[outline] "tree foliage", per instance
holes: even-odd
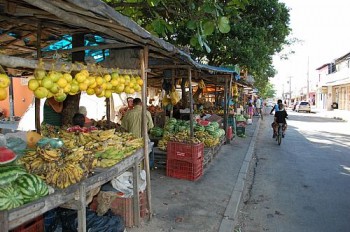
[[[289,11],[285,5],[277,0],[196,0],[103,0],[122,14],[130,17],[147,30],[175,45],[190,48],[191,55],[198,60],[207,60],[208,64],[216,66],[234,65],[238,64],[254,76],[256,86],[260,91],[265,88],[268,82],[268,77],[275,76],[275,71],[272,65],[272,55],[282,50],[283,45],[288,44],[287,37],[290,33],[289,22]]]
[[[272,84],[269,82],[268,82],[265,87],[265,88],[261,90],[263,91],[260,91],[259,95],[264,99],[271,98],[275,97],[276,91],[274,88],[273,84]]]

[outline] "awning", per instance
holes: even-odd
[[[321,87],[332,86],[343,85],[350,84],[350,77],[345,77],[345,78],[332,81],[329,81],[322,85],[324,86]]]

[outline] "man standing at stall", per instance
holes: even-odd
[[[122,119],[122,121],[121,126],[127,131],[131,133],[138,138],[142,137],[142,102],[140,98],[136,98],[134,99],[133,100],[133,104],[134,108],[133,109],[128,111]],[[146,111],[146,117],[147,131],[154,127],[153,121],[151,115],[149,111]]]

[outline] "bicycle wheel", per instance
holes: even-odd
[[[280,145],[282,141],[282,126],[279,126],[278,131],[277,139],[278,145]]]

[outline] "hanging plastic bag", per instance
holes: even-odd
[[[128,172],[125,172],[119,176],[111,180],[111,183],[114,189],[118,190],[120,192],[124,193],[123,197],[127,198],[131,198],[133,195],[133,174],[134,173],[126,171]],[[145,190],[146,188],[146,174],[145,170],[142,170],[141,169],[139,179],[140,177],[139,183],[140,183],[138,192],[141,192]]]

